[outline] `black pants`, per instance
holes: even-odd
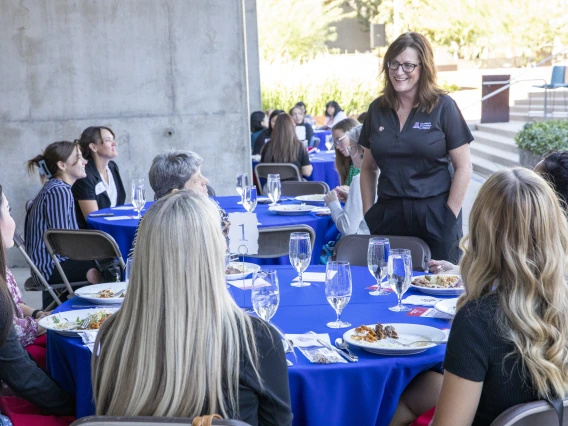
[[[60,264],[67,278],[70,283],[75,282],[87,281],[86,275],[89,269],[98,267],[94,261],[84,261],[68,259]],[[57,268],[55,266],[52,274],[48,280],[48,284],[60,284],[64,282]],[[43,291],[43,309],[45,309],[54,301],[48,291]]]
[[[462,215],[461,210],[457,218],[447,204],[448,193],[439,196],[422,199],[400,199],[380,200],[366,213],[365,220],[372,235],[414,236],[422,239],[429,245],[432,258],[438,260],[447,260],[453,263],[457,263],[461,255],[458,244],[463,235],[462,226]]]

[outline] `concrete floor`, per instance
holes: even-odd
[[[486,179],[483,177],[474,173],[469,186],[463,206],[463,227],[464,235],[468,232],[469,214],[474,201],[480,188]],[[22,292],[24,302],[28,305],[35,308],[41,307],[42,296],[42,292],[28,292],[24,291],[24,284],[29,275],[29,268],[12,268],[11,270],[13,273]]]

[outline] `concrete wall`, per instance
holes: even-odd
[[[168,149],[191,149],[202,155],[205,161],[202,171],[220,196],[234,193],[234,177],[236,173],[251,170],[248,119],[244,0],[0,0],[0,167],[0,182],[10,200],[18,228],[23,231],[25,201],[34,197],[41,187],[38,176],[27,176],[23,162],[37,154],[52,141],[77,139],[84,128],[91,125],[109,125],[117,134],[119,154],[117,160],[127,189],[132,178],[146,177],[152,158],[158,153]],[[9,264],[22,264],[11,249]],[[249,15],[253,15],[254,1],[248,5]],[[154,198],[150,190],[147,198]]]
[[[247,68],[248,79],[249,107],[250,112],[262,110],[260,78],[260,73],[259,62],[260,64],[258,33],[256,0],[245,0],[245,6],[246,12],[245,16],[246,24]]]

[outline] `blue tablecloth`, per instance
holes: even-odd
[[[269,227],[286,226],[304,224],[311,226],[316,231],[316,238],[312,258],[312,264],[318,264],[321,251],[324,244],[328,242],[325,237],[331,227],[335,227],[330,216],[317,216],[311,213],[298,216],[284,216],[268,211],[268,204],[258,204],[254,212],[261,224],[258,228]],[[88,216],[87,221],[91,228],[101,230],[111,235],[116,241],[124,258],[128,255],[134,239],[138,223],[137,219],[130,219],[110,221],[103,217],[96,217]],[[243,206],[236,203],[241,200],[239,196],[215,197],[215,199],[227,213],[236,212],[245,212]],[[273,259],[248,259],[248,261],[260,264],[280,264],[289,265],[289,256]],[[120,210],[109,208],[94,213],[104,213],[111,212],[116,216],[134,216],[135,212],[131,210]],[[154,203],[149,201],[146,205],[146,210]],[[286,202],[296,202],[292,200]]]
[[[359,363],[322,365],[312,364],[296,349],[297,361],[291,353],[286,356],[295,364],[289,368],[289,378],[294,425],[356,425],[360,426],[388,425],[403,390],[416,375],[431,368],[443,360],[445,345],[415,355],[407,356],[385,356],[368,353],[357,348],[351,348],[359,357]],[[346,331],[327,328],[325,324],[335,319],[335,313],[326,300],[324,292],[324,283],[314,282],[310,287],[298,288],[288,285],[297,276],[293,268],[276,266],[279,276],[281,298],[280,307],[271,321],[286,333],[303,333],[309,331],[329,334],[332,342]],[[65,337],[49,331],[47,365],[49,371],[65,390],[77,395],[77,418],[94,413],[90,373],[90,350],[83,346],[80,339]],[[365,267],[352,267],[353,294],[341,317],[355,326],[379,322],[386,323],[414,323],[432,326],[442,329],[449,328],[449,322],[441,319],[408,316],[404,313],[393,313],[386,308],[396,305],[396,295],[372,297],[366,288],[375,282]],[[231,286],[229,290],[240,307],[251,307],[250,291],[244,291]],[[322,266],[310,266],[307,272],[323,272],[326,268]],[[69,310],[74,301],[66,301],[57,311]]]
[[[314,137],[316,137],[320,139],[320,148],[323,147],[325,147],[326,137],[332,135],[332,131],[330,130],[314,130]]]

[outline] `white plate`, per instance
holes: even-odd
[[[81,320],[98,311],[103,311],[112,314],[118,311],[118,308],[105,308],[101,307],[92,309],[74,310],[68,311],[50,315],[39,320],[39,325],[45,328],[56,332],[62,335],[70,337],[80,337],[78,333],[87,331],[85,330],[66,330],[65,328],[58,328],[58,320],[60,326],[65,323],[69,322],[74,323],[77,319]]]
[[[325,204],[324,198],[326,194],[314,194],[312,195],[307,195],[299,196],[295,197],[295,200],[303,202],[308,204],[319,205]]]
[[[353,340],[350,335],[355,334],[355,327],[344,333],[343,338],[348,344],[360,347],[365,350],[372,353],[384,355],[411,355],[423,352],[438,345],[434,343],[406,348],[395,343],[388,343],[384,341],[373,343],[362,341]],[[447,337],[443,331],[433,327],[415,324],[394,323],[383,324],[385,327],[389,325],[394,327],[399,337],[398,341],[402,343],[410,343],[414,341],[423,340],[445,341]],[[375,323],[367,326],[374,327]]]
[[[426,287],[414,285],[411,281],[410,287],[419,291],[425,294],[439,296],[458,296],[462,294],[465,290],[462,285],[460,280],[460,287],[445,288],[441,287]],[[444,277],[456,277],[454,276],[460,277],[459,275],[449,274],[438,274],[436,275],[428,275],[431,277],[437,277],[435,276]],[[417,278],[421,277],[414,277],[413,281]]]
[[[269,197],[265,196],[258,196],[257,199],[257,203],[260,204],[267,204],[272,203],[272,202]]]
[[[309,205],[300,206],[302,205],[278,205],[269,209],[269,210],[281,215],[299,215],[308,214],[317,207]]]
[[[115,304],[124,302],[124,297],[112,298],[102,298],[96,294],[103,290],[111,290],[114,294],[118,291],[126,289],[126,282],[112,282],[110,283],[106,283],[91,285],[80,288],[75,291],[75,294],[81,298],[90,302],[94,304]]]
[[[457,300],[460,298],[451,298],[453,299],[449,299],[443,300],[435,304],[434,308],[440,312],[453,316],[454,316],[456,311],[456,306]]]
[[[226,280],[230,281],[235,280],[239,280],[244,278],[252,274],[252,273],[261,269],[260,265],[252,263],[244,262],[244,267],[245,269],[244,273],[238,274],[226,274]],[[228,264],[241,270],[243,266],[243,262],[232,262]]]

